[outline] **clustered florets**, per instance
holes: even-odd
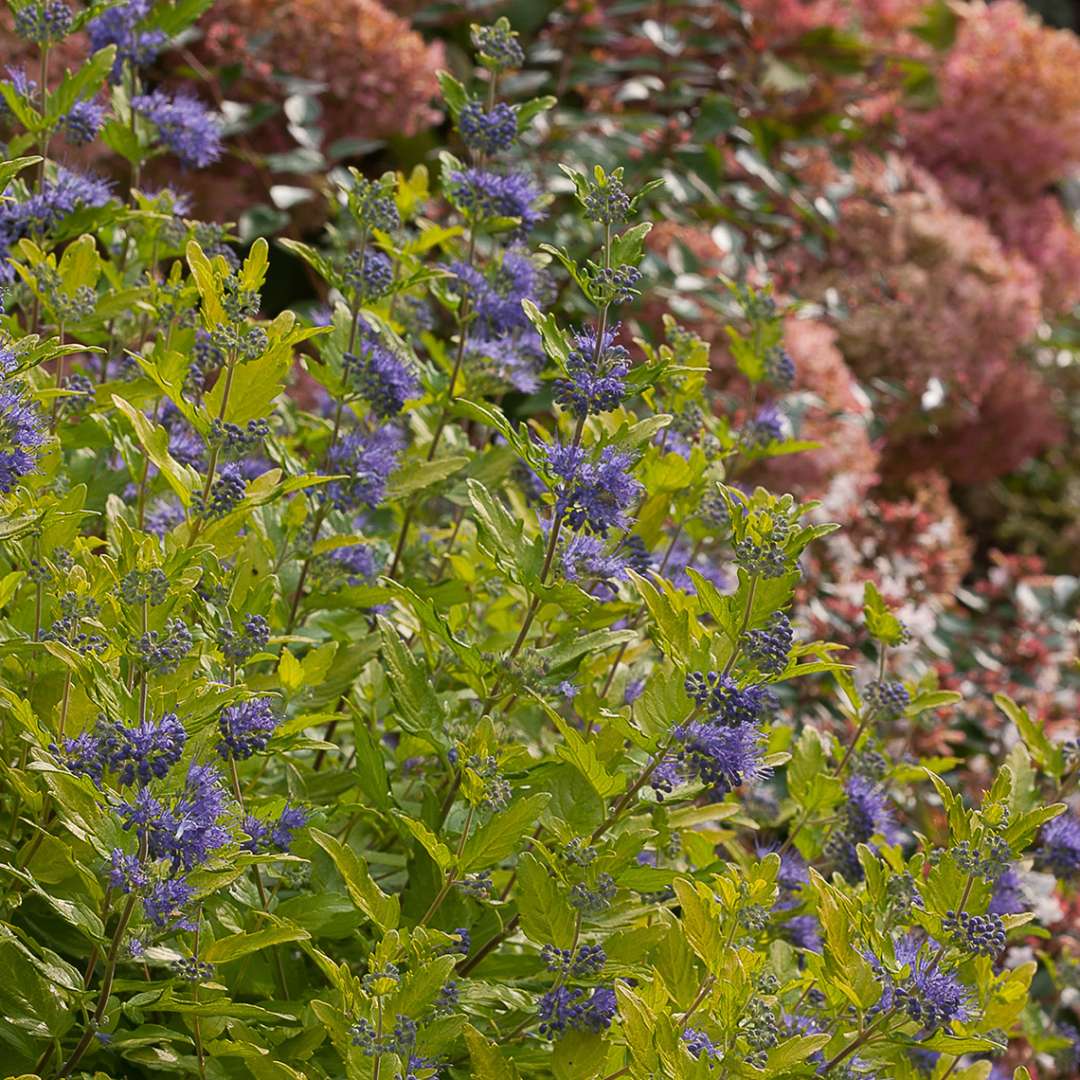
[[[489,111],[482,103],[474,100],[467,103],[462,109],[458,119],[458,129],[466,145],[474,154],[491,156],[507,150],[512,146],[517,133],[517,121],[515,111],[505,102],[496,102]]]
[[[230,625],[222,626],[217,633],[217,642],[225,659],[232,663],[241,664],[245,662],[252,656],[266,647],[270,636],[270,627],[265,617],[257,614],[245,616],[242,631],[238,632]]]
[[[1004,949],[1006,941],[1004,924],[1000,915],[990,913],[983,915],[972,915],[962,911],[958,913],[949,909],[943,921],[943,930],[955,946],[973,954],[994,957]]]
[[[223,709],[218,721],[221,740],[217,746],[218,753],[224,758],[245,759],[265,749],[278,723],[278,718],[274,710],[272,698],[262,697],[252,699]]]
[[[626,393],[625,380],[630,368],[630,354],[624,347],[614,344],[618,326],[606,330],[599,340],[595,329],[589,328],[575,335],[572,348],[566,362],[566,375],[555,380],[556,401],[580,418],[612,410],[618,407]]]
[[[546,943],[541,949],[540,958],[549,970],[576,979],[596,977],[603,968],[607,960],[605,951],[601,945],[583,945],[578,947],[576,953],[569,949],[561,949]]]
[[[160,631],[148,631],[135,641],[133,651],[138,662],[143,669],[159,676],[167,676],[175,673],[193,646],[193,638],[186,624],[180,618],[169,618]]]
[[[584,988],[559,986],[543,995],[538,1002],[537,1013],[540,1022],[538,1030],[542,1036],[553,1039],[557,1038],[567,1031],[586,1031],[598,1033],[609,1028],[616,1012],[617,1004],[614,991],[604,987],[595,988],[590,995]]]
[[[781,612],[774,612],[765,627],[749,631],[743,638],[743,652],[762,674],[778,674],[786,669],[794,638],[793,629],[787,616]]]

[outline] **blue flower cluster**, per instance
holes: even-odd
[[[231,626],[224,626],[219,629],[217,635],[217,642],[225,658],[232,663],[241,664],[266,647],[270,636],[270,626],[263,615],[253,614],[245,618],[242,631],[238,632]]]
[[[599,336],[596,329],[590,327],[574,336],[573,345],[566,362],[566,374],[555,381],[556,401],[580,418],[613,410],[619,406],[626,394],[625,378],[630,368],[630,354],[625,348],[614,343],[619,327],[615,326]]]
[[[219,159],[223,151],[220,125],[204,106],[193,97],[182,92],[171,96],[164,91],[156,90],[148,94],[137,95],[131,99],[131,110],[153,123],[162,141],[184,166],[194,168],[205,168]]]
[[[590,995],[587,990],[577,987],[559,986],[544,994],[538,1002],[537,1014],[540,1021],[538,1030],[544,1037],[554,1039],[569,1031],[584,1031],[598,1033],[609,1028],[617,1010],[617,1000],[613,990],[605,987],[595,988]]]
[[[251,699],[223,709],[218,722],[221,738],[217,745],[218,753],[224,758],[245,759],[265,749],[279,722],[273,707],[273,701],[269,696]]]
[[[756,724],[776,710],[778,703],[774,693],[763,685],[753,684],[740,688],[736,680],[721,672],[689,672],[684,683],[686,691],[698,707],[708,712],[710,724],[721,726],[739,726],[745,724]]]
[[[896,979],[886,971],[878,958],[869,953],[866,957],[874,970],[882,989],[881,997],[873,1008],[874,1012],[888,1011],[895,1007],[902,1010],[929,1031],[956,1021],[963,1021],[968,1017],[972,994],[953,974],[943,970],[934,957],[928,957],[914,937],[907,935],[895,943],[895,959],[907,973]]]
[[[323,471],[325,475],[344,474],[344,479],[336,479],[325,485],[326,495],[337,509],[349,511],[364,507],[373,508],[381,502],[385,494],[388,477],[396,466],[404,441],[401,432],[396,427],[387,426],[369,431],[354,430],[337,440],[328,452]]]
[[[4,378],[4,368],[0,364],[0,493],[9,494],[22,478],[31,473],[36,467],[38,450],[46,443],[47,435],[44,419],[36,405],[28,398],[25,385],[20,381]]]
[[[794,638],[793,629],[787,616],[781,612],[774,612],[765,627],[749,631],[744,637],[742,649],[745,655],[762,674],[778,674],[786,669]]]
[[[125,64],[129,63],[138,69],[152,63],[167,42],[167,36],[162,30],[140,29],[139,25],[151,14],[152,0],[127,0],[108,9],[91,21],[87,26],[91,47],[95,52],[113,44],[118,48],[110,77],[113,84],[120,83]]]
[[[496,102],[489,111],[482,103],[474,100],[467,103],[462,109],[458,119],[458,129],[466,145],[473,154],[490,156],[506,151],[513,145],[517,132],[517,119],[514,110],[504,102]]]
[[[80,207],[100,207],[109,202],[112,194],[109,183],[96,177],[60,167],[54,179],[45,181],[37,193],[23,199],[11,198],[0,201],[0,282],[9,283],[14,280],[15,273],[7,258],[9,252],[21,238],[47,232]]]
[[[473,224],[497,218],[513,218],[521,222],[516,233],[523,235],[537,225],[545,216],[539,204],[541,192],[533,180],[525,173],[517,172],[500,173],[480,168],[469,168],[450,171],[446,183],[446,194],[451,204]]]
[[[308,815],[303,809],[286,804],[278,817],[272,821],[266,821],[251,815],[245,816],[243,823],[243,830],[249,838],[241,843],[241,848],[252,854],[271,852],[286,852],[290,849],[294,832],[307,824]]]
[[[40,46],[53,44],[63,39],[70,31],[74,18],[72,10],[64,0],[31,0],[28,4],[18,9],[15,14],[14,27],[17,34],[27,40]]]
[[[700,781],[709,789],[710,797],[719,800],[730,791],[745,784],[752,784],[768,776],[770,772],[763,759],[764,736],[755,722],[742,722],[734,725],[696,722],[677,726],[672,734],[679,745],[674,757],[686,778]]]
[[[419,381],[400,358],[382,343],[378,336],[364,323],[355,351],[344,355],[343,373],[346,384],[353,387],[368,403],[375,416],[387,420],[400,413],[406,401],[417,396],[420,391]]]
[[[854,775],[845,784],[845,801],[838,814],[838,820],[825,845],[825,854],[849,882],[856,883],[863,879],[864,872],[857,853],[857,844],[868,844],[872,837],[879,834],[891,843],[898,834],[885,789],[866,776]]]
[[[564,517],[571,527],[578,529],[586,526],[601,536],[606,536],[610,528],[625,529],[629,524],[627,512],[643,493],[643,485],[630,474],[635,458],[611,445],[604,447],[595,459],[588,459],[582,448],[554,443],[546,448],[549,468],[563,482],[556,491],[556,512]]]
[[[1075,877],[1080,871],[1080,819],[1074,813],[1066,813],[1050,821],[1042,829],[1036,854],[1037,864],[1042,868],[1048,870],[1060,878],[1067,879]]]
[[[180,758],[187,740],[186,729],[174,713],[166,713],[157,722],[148,719],[133,727],[102,717],[92,730],[65,740],[58,749],[54,744],[53,750],[65,759],[65,763],[73,774],[87,776],[99,785],[106,773],[113,773],[118,784],[122,786],[134,784],[145,786],[153,779],[163,779]]]

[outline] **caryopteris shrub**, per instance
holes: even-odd
[[[975,805],[948,776],[961,759],[912,757],[916,718],[961,700],[904,671],[905,629],[872,585],[865,592],[865,655],[848,666],[792,612],[803,552],[833,530],[813,504],[737,482],[752,463],[803,450],[773,408],[724,414],[710,388],[708,346],[668,318],[662,343],[633,339],[624,312],[650,285],[641,268],[646,236],[664,198],[662,181],[631,188],[621,167],[547,173],[530,152],[551,99],[507,100],[526,55],[505,19],[472,29],[473,75],[440,78],[456,151],[408,174],[331,173],[326,236],[280,242],[319,282],[324,310],[263,316],[270,246],[188,218],[182,174],[231,152],[224,120],[193,92],[154,82],[153,60],[188,33],[207,0],[73,4],[55,0],[10,0],[17,32],[37,51],[36,71],[13,71],[2,87],[8,157],[0,215],[4,310],[0,351],[1,1048],[12,1076],[368,1078],[984,1077],[1022,1026],[1047,1061],[1071,1053],[1065,1020],[1026,1003],[1037,967],[1030,883],[1080,873],[1080,822],[1061,813],[1079,760],[1003,697],[1019,736]],[[751,386],[790,387],[793,363],[781,346],[786,312],[767,288],[730,284],[730,351]],[[109,182],[62,163],[93,139],[117,178]],[[76,32],[93,50],[80,68],[58,75],[49,56]],[[178,186],[150,189],[140,178],[159,155],[178,171]],[[801,687],[812,682],[833,704],[834,724],[805,708]]]

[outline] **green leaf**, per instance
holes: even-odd
[[[868,581],[864,589],[864,616],[868,632],[875,639],[887,646],[898,646],[906,640],[907,635],[903,624],[890,610],[875,585]]]
[[[470,1024],[465,1024],[464,1033],[470,1057],[470,1076],[478,1080],[517,1080],[519,1075],[516,1066],[504,1058],[496,1043],[486,1038]]]
[[[97,95],[113,66],[116,54],[116,45],[109,45],[95,53],[74,73],[66,73],[55,91],[49,94],[46,106],[45,120],[49,126],[55,126],[71,109],[77,102],[91,98]]]
[[[397,719],[404,730],[427,738],[437,747],[448,745],[444,728],[445,712],[441,702],[433,687],[427,667],[405,647],[393,625],[380,617],[379,622],[383,661],[386,667],[390,689],[399,710]]]
[[[525,852],[517,862],[518,885],[515,891],[523,933],[537,944],[553,943],[557,948],[570,948],[573,943],[576,923],[575,912],[551,871],[533,853]]]
[[[207,946],[204,958],[208,961],[221,964],[280,943],[310,939],[310,932],[300,927],[282,922],[256,931],[241,932],[218,939]]]
[[[455,120],[456,120],[463,108],[468,104],[469,96],[464,85],[448,71],[442,70],[435,73],[443,99]]]
[[[461,470],[469,461],[468,456],[449,456],[428,461],[416,462],[408,462],[391,476],[386,491],[386,500],[397,500],[425,489],[443,480]]]
[[[312,839],[331,857],[355,905],[384,931],[396,928],[400,920],[400,903],[398,897],[386,894],[372,880],[367,867],[354,851],[332,836],[312,827],[309,832]]]
[[[407,829],[420,843],[443,872],[447,871],[453,862],[453,855],[449,849],[424,822],[396,810],[392,812],[395,819]]]
[[[202,302],[205,319],[210,329],[226,322],[226,315],[222,304],[220,287],[210,261],[196,241],[189,241],[186,250],[186,257]]]
[[[492,866],[512,853],[525,835],[536,826],[544,808],[550,800],[550,794],[540,792],[517,800],[504,810],[497,814],[470,837],[463,850],[461,870],[465,872]]]
[[[150,459],[158,468],[186,508],[192,502],[192,486],[196,478],[192,472],[179,464],[169,453],[169,434],[166,429],[152,422],[129,402],[117,395],[112,395],[112,401],[118,410],[126,416],[133,426],[140,444]]]
[[[524,524],[520,519],[515,519],[501,502],[478,481],[470,479],[467,483],[468,496],[472,505],[482,550],[504,571],[513,576],[513,571],[517,571],[518,578],[525,583],[538,581],[539,567],[530,547],[523,538]]]
[[[652,228],[652,222],[642,222],[627,229],[617,236],[612,243],[612,263],[617,266],[624,264],[637,265],[643,256],[644,242],[646,237]]]
[[[556,1080],[588,1080],[601,1076],[607,1056],[607,1043],[600,1035],[583,1031],[568,1031],[556,1041],[552,1058],[552,1067]]]
[[[0,163],[0,193],[4,190],[13,178],[25,169],[40,162],[41,158],[37,156],[24,156]]]
[[[281,238],[275,241],[281,247],[303,260],[326,282],[331,283],[336,282],[337,276],[331,263],[314,247],[296,240],[285,238]]]
[[[1006,694],[1000,693],[994,695],[994,701],[998,708],[1015,724],[1034,761],[1054,778],[1059,779],[1063,773],[1065,767],[1064,754],[1061,748],[1053,744],[1045,734],[1042,724],[1033,720],[1026,709],[1018,705]]]

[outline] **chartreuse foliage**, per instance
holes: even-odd
[[[260,316],[271,248],[257,239],[240,259],[227,233],[188,219],[179,194],[139,190],[139,166],[160,152],[196,160],[221,136],[191,100],[167,110],[139,69],[208,3],[91,5],[75,18],[61,2],[11,3],[40,56],[78,24],[104,45],[54,90],[7,82],[13,152],[39,151],[5,166],[6,311],[0,360],[0,605],[3,802],[0,1042],[12,1074],[291,1078],[462,1077],[982,1077],[1022,1015],[1035,962],[1002,969],[995,960],[1032,917],[1001,899],[1002,887],[1061,804],[1039,797],[1041,774],[1062,793],[1067,763],[1027,715],[1003,700],[1022,737],[976,808],[947,782],[954,760],[892,761],[877,750],[877,735],[957,697],[902,683],[889,660],[905,630],[872,588],[864,612],[879,668],[870,680],[788,619],[805,549],[832,528],[811,504],[732,482],[752,459],[799,450],[766,415],[743,421],[713,412],[707,346],[669,321],[663,343],[629,342],[618,312],[645,287],[640,268],[653,190],[625,191],[621,170],[567,174],[578,205],[553,207],[542,177],[523,171],[520,144],[551,100],[504,103],[499,86],[524,57],[505,21],[472,32],[482,79],[442,82],[468,160],[443,155],[438,175],[338,176],[333,225],[322,243],[283,242],[326,286],[326,317]],[[131,197],[49,161],[50,143],[78,102],[95,103],[106,143],[133,166]],[[767,290],[733,286],[732,352],[751,383],[785,376],[777,309]],[[789,709],[791,681],[809,679],[835,698],[847,724],[839,735]],[[549,213],[580,214],[579,250],[536,244],[535,232]],[[1044,830],[1040,858],[1064,874],[1078,845]]]

